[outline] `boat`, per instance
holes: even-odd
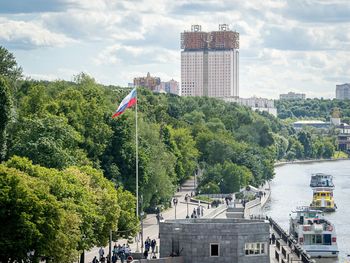
[[[322,173],[316,173],[311,176],[310,186],[311,188],[324,187],[328,187],[334,189],[333,176],[331,175],[326,174]]]
[[[335,187],[333,181],[333,176],[328,174],[320,173],[316,173],[311,176],[310,186],[313,190],[313,196],[312,203],[309,205],[315,209],[321,210],[325,212],[332,212],[336,210],[336,206],[334,202],[333,191]]]
[[[312,202],[310,206],[315,209],[321,210],[325,212],[333,212],[335,211],[337,207],[334,201],[333,192],[333,190],[327,187],[319,187],[313,189],[313,197]]]
[[[296,216],[290,218],[290,234],[296,239],[299,244],[305,251],[308,254],[313,258],[331,258],[338,257],[339,252],[337,244],[337,240],[336,233],[334,225],[323,217],[322,211],[309,207],[299,207],[293,212]]]

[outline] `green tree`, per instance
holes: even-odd
[[[80,251],[92,248],[97,245],[105,245],[109,237],[109,231],[119,229],[123,231],[129,230],[120,236],[128,238],[138,230],[138,223],[135,214],[135,206],[130,204],[136,200],[129,194],[121,189],[115,190],[114,184],[105,179],[100,171],[87,166],[79,168],[73,167],[62,170],[50,169],[34,165],[25,158],[14,157],[7,162],[0,165],[0,199],[2,207],[0,215],[0,221],[6,223],[1,225],[1,253],[1,259],[14,259],[19,261],[24,260],[28,251],[35,250],[37,255],[49,257],[55,262],[73,262]],[[123,215],[119,214],[122,206],[124,210]],[[117,198],[123,198],[122,202]]]
[[[50,116],[46,116],[45,118],[27,119],[25,118],[18,121],[13,129],[14,136],[10,150],[10,156],[15,155],[27,157],[37,164],[52,168],[63,168],[72,165],[81,165],[90,163],[86,156],[86,153],[78,147],[79,144],[82,140],[81,135],[72,127],[68,124],[66,119],[62,117]]]
[[[16,61],[14,55],[5,48],[2,46],[0,46],[0,75],[8,78],[12,80],[16,80],[22,76],[22,68],[18,66]]]
[[[6,130],[11,114],[11,104],[10,93],[6,82],[1,76],[0,78],[0,162],[5,159],[7,149],[6,145],[6,141],[7,137],[6,134]]]

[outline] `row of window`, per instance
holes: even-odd
[[[245,253],[245,255],[249,256],[250,255],[263,255],[267,254],[267,243],[265,242],[257,242],[253,243],[245,243],[245,249],[244,247]],[[220,244],[216,243],[211,243],[210,246],[210,256],[213,257],[219,257],[220,255]]]

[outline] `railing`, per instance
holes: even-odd
[[[312,263],[315,261],[311,259],[309,255],[305,253],[305,252],[302,248],[293,237],[288,235],[270,216],[269,221],[270,225],[272,228],[281,238],[287,245],[294,254],[304,263]],[[282,255],[283,255],[285,259],[287,256],[287,252],[284,248],[280,243],[280,240],[276,240],[276,246],[278,246],[278,250],[281,246],[282,248]],[[278,253],[275,253],[276,257]],[[279,254],[278,257],[280,256]]]

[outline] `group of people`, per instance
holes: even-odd
[[[191,218],[199,218],[203,216],[204,214],[204,207],[199,205],[199,206],[196,207],[198,208],[194,208],[192,214],[191,213]]]
[[[115,244],[112,251],[112,262],[109,261],[109,253],[105,258],[105,252],[103,247],[102,246],[99,250],[99,259],[95,256],[92,262],[93,263],[105,263],[103,262],[110,263],[116,263],[119,258],[122,263],[130,257],[131,251],[131,250],[128,244],[127,245],[123,244],[122,246],[119,244]]]
[[[144,247],[145,251],[144,249],[144,258],[147,259],[151,249],[151,258],[156,258],[156,254],[155,256],[156,250],[155,252],[156,245],[157,243],[155,239],[153,239],[151,240],[148,236],[144,243],[145,246]]]

